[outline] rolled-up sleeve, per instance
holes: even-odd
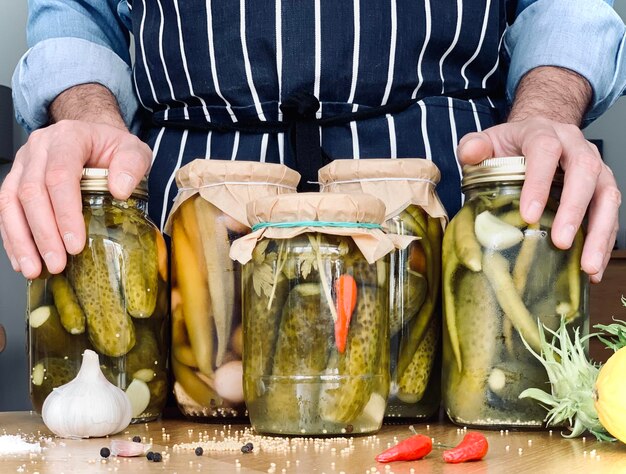
[[[512,102],[519,82],[524,75],[534,68],[542,66],[555,66],[569,69],[579,74],[588,80],[593,90],[593,101],[585,117],[585,124],[589,123],[606,111],[620,96],[626,86],[626,70],[624,54],[626,28],[622,20],[612,7],[612,1],[594,0],[544,0],[530,1],[521,1],[516,19],[505,35],[504,44],[506,52],[510,59],[509,71],[507,81],[507,99]]]
[[[29,15],[27,35],[30,48],[20,60],[13,75],[12,83],[16,120],[29,131],[42,127],[48,122],[48,106],[63,91],[79,84],[98,83],[108,88],[116,97],[124,120],[129,127],[137,111],[138,105],[133,86],[129,44],[129,34],[118,12],[119,8],[126,5],[126,1],[113,0],[94,2],[79,0],[70,1],[50,0],[30,0],[29,5]]]

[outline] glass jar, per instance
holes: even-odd
[[[436,193],[436,186],[440,178],[440,171],[431,161],[422,159],[370,159],[366,160],[336,160],[319,171],[319,179],[323,192],[367,192],[382,200],[386,207],[385,225],[392,234],[419,237],[406,248],[396,250],[392,253],[390,272],[390,347],[391,381],[385,417],[394,419],[403,418],[426,419],[437,414],[440,405],[441,329],[441,243],[447,215]]]
[[[348,217],[353,210],[347,196],[310,193],[256,201],[257,209],[267,209],[268,222],[260,217],[255,227],[269,225],[286,227],[262,228],[233,245],[236,254],[238,243],[250,250],[243,269],[244,375],[244,395],[251,423],[258,432],[273,434],[306,435],[370,433],[378,430],[382,423],[389,386],[388,281],[389,252],[393,249],[380,229],[373,241],[356,243],[365,231],[350,226],[350,216],[343,222],[335,218],[343,211]],[[384,213],[383,203],[367,195],[360,206],[374,206],[365,213]],[[366,250],[377,238],[389,246],[382,254],[373,255]],[[254,235],[259,239],[252,251],[248,245]],[[358,223],[373,222],[366,217]]]
[[[525,346],[524,341],[536,352],[540,354],[538,322],[555,331],[563,318],[571,332],[577,327],[584,335],[588,330],[588,279],[580,269],[583,241],[582,230],[578,232],[570,250],[559,250],[551,242],[551,228],[557,208],[563,175],[557,175],[545,211],[537,224],[526,224],[520,216],[519,203],[525,172],[525,160],[522,156],[488,159],[478,165],[464,167],[462,184],[466,199],[463,207],[450,223],[443,240],[443,279],[445,320],[443,362],[443,398],[446,411],[452,421],[461,425],[487,427],[544,427],[545,409],[531,399],[518,399],[521,392],[530,387],[545,388],[549,381],[544,367]]]
[[[229,258],[230,243],[250,232],[246,214],[246,202],[259,197],[295,192],[300,174],[282,165],[251,162],[236,162],[221,160],[195,160],[179,170],[176,176],[179,192],[166,227],[172,238],[172,282],[171,297],[172,319],[172,355],[171,362],[174,381],[174,393],[178,406],[184,415],[195,420],[229,417],[242,418],[247,415],[243,393],[242,368],[243,332],[241,314],[241,266]]]
[[[147,216],[147,181],[143,180],[126,201],[116,200],[109,194],[107,184],[108,171],[104,169],[84,169],[81,184],[83,211],[87,234],[86,246],[79,255],[69,256],[65,270],[56,276],[45,273],[28,283],[27,317],[31,399],[35,410],[40,414],[45,398],[53,389],[70,381],[77,375],[84,349],[92,349],[98,354],[102,370],[109,381],[126,391],[133,408],[133,422],[150,421],[160,416],[167,397],[168,272],[166,247],[162,235]]]

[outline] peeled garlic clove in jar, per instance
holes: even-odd
[[[488,211],[484,211],[476,216],[474,224],[474,228],[477,239],[482,246],[488,249],[498,251],[507,249],[516,245],[523,240],[524,236],[523,232],[516,227],[501,220]]]

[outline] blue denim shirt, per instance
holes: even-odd
[[[82,0],[29,0],[29,18],[27,37],[30,48],[21,59],[15,71],[12,83],[17,121],[29,131],[44,126],[48,120],[48,106],[58,94],[74,85],[88,83],[99,83],[110,89],[117,99],[124,120],[131,127],[138,108],[138,103],[133,86],[129,48],[129,8],[126,0],[104,0],[97,2]],[[619,97],[626,86],[626,66],[623,54],[626,29],[622,21],[612,8],[613,0],[519,0],[515,21],[505,34],[504,47],[510,61],[507,83],[507,98],[511,103],[520,79],[533,68],[547,65],[568,68],[587,78],[594,92],[593,103],[586,115],[585,122],[589,123],[609,108]]]

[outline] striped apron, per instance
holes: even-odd
[[[455,214],[461,205],[460,170],[456,156],[456,144],[464,134],[494,125],[504,115],[504,64],[499,60],[502,38],[506,25],[506,0],[342,0],[133,0],[131,10],[132,27],[136,48],[134,79],[138,96],[146,115],[142,137],[155,151],[150,176],[150,216],[162,228],[177,190],[174,178],[176,170],[195,158],[279,162],[303,172],[303,156],[297,143],[303,135],[297,118],[283,128],[275,126],[287,123],[285,104],[302,92],[319,104],[307,111],[307,132],[321,145],[325,159],[348,159],[420,157],[434,161],[443,175],[437,191],[450,216]]]

